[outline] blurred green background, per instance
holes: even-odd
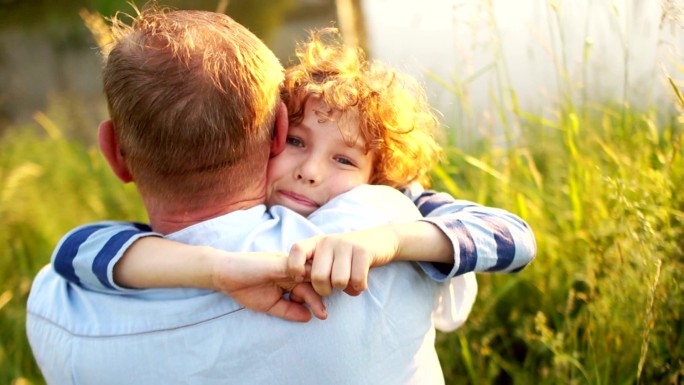
[[[487,36],[488,60],[448,76],[424,70],[427,85],[444,91],[435,105],[446,106],[444,139],[446,158],[433,172],[434,186],[457,197],[507,209],[521,215],[535,230],[539,249],[536,261],[516,275],[479,275],[480,293],[468,323],[456,332],[438,335],[437,347],[448,384],[681,384],[684,374],[682,367],[684,220],[682,132],[684,128],[684,71],[681,3],[667,0],[655,6],[652,46],[665,49],[647,78],[635,76],[629,64],[647,51],[631,44],[636,35],[647,35],[635,23],[642,3],[626,1],[562,2],[531,0],[542,12],[552,44],[538,43],[547,54],[542,59],[554,75],[553,87],[537,95],[509,73],[512,57],[531,67],[530,51],[505,44],[508,33],[501,19],[505,1],[454,1],[450,13],[461,15],[465,6],[477,15]],[[92,144],[96,126],[107,115],[100,89],[96,42],[79,15],[81,9],[110,16],[117,10],[131,10],[125,1],[59,1],[0,0],[0,384],[42,384],[25,336],[25,303],[33,276],[46,263],[57,240],[69,229],[85,222],[113,218],[147,220],[134,188],[118,183]],[[287,63],[294,49],[294,42],[305,37],[306,29],[340,23],[337,11],[339,0],[219,1],[163,1],[178,8],[221,9],[254,31]],[[370,52],[383,59],[391,42],[377,42],[378,36],[398,36],[398,32],[376,27],[394,16],[386,13],[382,18],[365,16],[366,27],[347,31],[368,38]],[[591,3],[614,28],[595,31],[567,16],[569,7]],[[589,82],[600,89],[602,78],[615,77],[614,70],[593,65],[596,61],[621,63],[618,85],[605,83],[605,92],[589,91]],[[454,51],[456,62],[444,65],[463,69],[468,58],[460,51]],[[610,58],[603,59],[600,40],[612,42]],[[393,6],[390,1],[368,0],[374,6]],[[465,17],[452,22],[462,28]],[[664,45],[665,36],[675,44]],[[571,29],[579,40],[569,38]],[[529,94],[537,101],[532,108]]]

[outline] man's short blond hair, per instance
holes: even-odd
[[[105,55],[103,80],[110,113],[125,161],[139,187],[159,196],[169,198],[202,195],[218,188],[225,192],[238,191],[253,182],[256,177],[251,170],[256,165],[265,167],[279,97],[278,90],[283,78],[283,67],[270,49],[252,33],[226,15],[211,12],[192,10],[172,11],[153,6],[143,9],[128,26],[119,13],[112,20],[114,45]]]
[[[424,89],[415,78],[378,61],[368,61],[361,50],[344,45],[336,29],[328,28],[312,32],[310,39],[298,48],[297,55],[299,63],[287,69],[282,96],[288,108],[290,125],[302,121],[306,100],[311,97],[320,98],[331,110],[341,112],[342,117],[348,114],[358,117],[360,134],[367,144],[367,150],[375,153],[373,170],[369,183],[401,188],[415,181],[427,187],[429,183],[429,171],[441,156],[441,149],[434,136],[439,125],[437,117],[428,103]],[[351,144],[356,138],[349,138]]]

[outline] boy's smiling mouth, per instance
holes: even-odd
[[[285,199],[304,206],[310,207],[316,209],[320,207],[320,205],[314,201],[302,195],[294,193],[295,192],[284,190],[277,190],[276,193]]]

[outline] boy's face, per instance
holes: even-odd
[[[289,126],[285,150],[269,161],[267,202],[267,206],[280,205],[292,209],[305,217],[333,198],[359,185],[368,183],[372,172],[373,158],[372,152],[365,153],[365,142],[359,134],[357,118],[351,114],[341,117],[337,114],[331,120],[327,115],[329,108],[318,99],[312,97],[306,102],[304,118],[300,124]]]

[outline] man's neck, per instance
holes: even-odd
[[[147,199],[143,198],[148,213],[151,226],[154,231],[163,234],[169,234],[201,222],[205,221],[240,210],[246,210],[265,203],[265,190],[256,194],[244,194],[240,197],[233,197],[229,199],[225,199],[215,200],[197,197],[193,203],[201,202],[201,205],[194,205],[190,206],[181,202],[156,202],[152,199]]]

